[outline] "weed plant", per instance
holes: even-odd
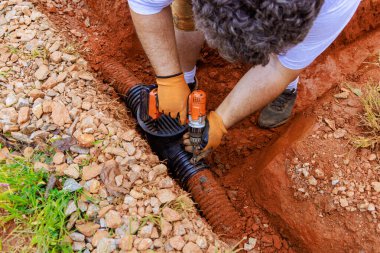
[[[48,178],[48,173],[41,171],[34,172],[32,164],[22,158],[13,158],[10,163],[0,164],[0,210],[4,213],[0,218],[0,225],[4,230],[7,226],[7,223],[13,221],[16,225],[16,229],[12,231],[13,237],[18,236],[22,237],[29,236],[30,240],[29,250],[23,252],[72,252],[71,245],[63,240],[68,234],[66,227],[66,217],[64,213],[69,201],[77,199],[77,194],[70,193],[54,188],[50,190],[47,198],[44,197]]]
[[[361,118],[361,122],[365,130],[362,136],[355,137],[353,141],[354,145],[358,148],[367,148],[378,149],[380,146],[380,81],[378,84],[371,82],[367,84],[367,85],[361,98],[361,102],[363,107],[364,112]]]

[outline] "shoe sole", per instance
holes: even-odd
[[[285,120],[278,123],[274,125],[270,126],[264,126],[259,123],[258,122],[259,127],[267,129],[271,128],[275,128],[284,124],[291,119],[290,118],[290,117],[286,119]]]

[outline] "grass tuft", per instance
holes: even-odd
[[[7,240],[13,241],[23,237],[30,237],[29,252],[72,252],[71,245],[63,240],[68,234],[66,228],[66,217],[64,213],[69,201],[78,199],[77,194],[72,194],[56,188],[50,190],[47,198],[44,197],[48,178],[48,173],[41,171],[34,172],[32,164],[21,158],[15,158],[4,164],[0,164],[0,195],[0,208],[2,215],[0,218],[0,227],[4,230],[10,227],[11,221],[16,225]],[[13,249],[13,252],[22,252],[26,249],[21,250]]]
[[[363,106],[364,113],[361,117],[361,123],[364,128],[363,135],[357,137],[353,139],[353,143],[355,147],[360,148],[370,148],[374,149],[379,148],[380,144],[380,82],[378,83],[369,82],[366,86],[363,93],[361,97],[361,102]]]

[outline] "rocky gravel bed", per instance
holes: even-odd
[[[197,214],[194,204],[189,197],[167,174],[167,169],[150,150],[146,143],[136,132],[123,105],[96,89],[102,85],[88,69],[87,64],[72,44],[62,37],[43,14],[36,9],[32,3],[19,0],[2,1],[0,5],[0,127],[3,134],[7,139],[28,147],[22,151],[25,157],[30,157],[33,153],[53,147],[53,158],[35,162],[34,166],[35,170],[46,170],[59,176],[64,189],[74,191],[84,188],[83,198],[76,202],[70,202],[65,211],[68,218],[67,228],[71,231],[68,239],[72,242],[73,250],[83,252],[142,252],[150,250],[157,252],[220,252],[227,249],[223,243],[218,240],[204,220]],[[4,159],[10,151],[4,147],[0,154],[0,160]]]

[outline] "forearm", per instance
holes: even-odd
[[[142,15],[131,10],[132,17],[137,34],[144,49],[155,71],[156,75],[161,76],[165,76],[175,74],[181,72],[181,70],[176,45],[173,22],[170,7],[166,7],[160,13],[149,15]]]
[[[217,109],[215,110],[221,117],[225,126],[227,129],[244,118],[263,107],[272,101],[283,92],[287,85],[297,77],[302,70],[293,70],[283,67],[276,56],[272,56],[270,60],[269,64],[264,67],[262,66],[257,66],[249,70],[241,79]]]

